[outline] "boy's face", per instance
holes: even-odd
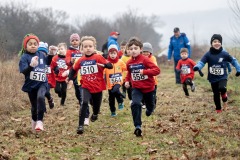
[[[131,57],[136,57],[141,53],[142,49],[140,47],[133,44],[132,46],[129,46],[129,50],[131,55],[133,56]]]
[[[38,46],[39,46],[37,41],[34,39],[30,39],[27,43],[27,45],[26,50],[31,53],[33,53],[37,52]]]
[[[212,46],[213,48],[217,49],[217,50],[221,48],[221,46],[222,46],[220,41],[216,39],[214,41],[213,39]]]
[[[94,53],[95,51],[95,49],[93,41],[89,40],[84,40],[82,43],[82,50],[83,54],[88,55],[90,55]]]
[[[111,59],[115,59],[118,55],[118,52],[114,50],[110,52],[109,51],[109,56]]]
[[[66,51],[67,51],[65,47],[64,46],[60,46],[59,48],[58,46],[58,51],[60,55],[66,55]]]
[[[147,51],[143,51],[142,53],[143,55],[148,57],[151,53]]]
[[[181,52],[181,54],[180,54],[182,59],[184,59],[188,58],[188,53],[186,52]]]
[[[124,53],[126,48],[126,46],[121,46],[120,49],[122,53]]]
[[[71,47],[72,46],[75,48],[79,47],[80,43],[81,42],[77,39],[73,39],[70,43],[71,43]]]

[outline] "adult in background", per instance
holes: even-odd
[[[120,34],[119,32],[114,31],[112,32],[111,32],[109,37],[108,38],[108,42],[107,47],[109,48],[110,45],[116,45],[118,49],[119,52],[120,48],[120,47],[117,41],[118,37]]]
[[[174,33],[174,34],[170,39],[168,54],[168,61],[170,61],[173,54],[174,64],[174,68],[175,74],[176,84],[181,84],[180,75],[180,74],[176,69],[177,64],[180,59],[181,59],[180,52],[181,48],[187,48],[188,50],[189,55],[188,56],[190,59],[191,52],[190,43],[185,33],[180,33],[180,29],[177,27],[175,27],[173,31]]]

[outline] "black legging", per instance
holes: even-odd
[[[64,105],[67,93],[67,83],[64,81],[61,82],[57,81],[56,82],[55,93],[57,93],[60,98],[61,96],[61,105]]]
[[[41,120],[41,121],[43,120],[44,112],[46,111],[45,98],[45,94],[47,90],[47,85],[43,84],[37,89],[34,89],[30,92],[28,92],[29,100],[30,98],[31,108],[32,120],[36,121]]]
[[[187,78],[183,84],[182,83],[183,91],[184,91],[186,96],[189,96],[189,91],[188,93],[187,85],[193,86],[191,85],[193,85],[192,80],[191,78]]]
[[[94,93],[90,93],[88,89],[84,88],[82,88],[82,94],[81,92],[82,98],[82,102],[79,113],[79,126],[83,126],[86,115],[87,110],[88,108],[88,104],[90,100],[91,99],[92,99],[93,107],[92,106],[93,110],[93,115],[98,115],[98,113],[99,113],[102,100],[102,92]]]
[[[227,80],[223,80],[213,83],[211,83],[212,91],[214,95],[213,94],[214,101],[216,108],[216,110],[221,110],[221,105],[220,94],[220,92],[222,96],[223,95],[227,92]]]

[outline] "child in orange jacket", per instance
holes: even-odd
[[[105,74],[109,96],[109,103],[111,114],[112,117],[116,116],[115,97],[118,103],[118,109],[122,110],[124,107],[123,100],[123,96],[120,91],[120,88],[123,82],[123,79],[122,74],[125,69],[126,71],[126,65],[118,56],[118,50],[116,45],[113,44],[108,47],[108,58],[107,58],[110,63],[112,63],[113,67],[112,69],[105,69]]]

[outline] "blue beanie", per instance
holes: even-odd
[[[47,54],[48,54],[48,43],[44,42],[40,41],[42,42],[39,42],[38,52],[39,51],[41,51]]]

